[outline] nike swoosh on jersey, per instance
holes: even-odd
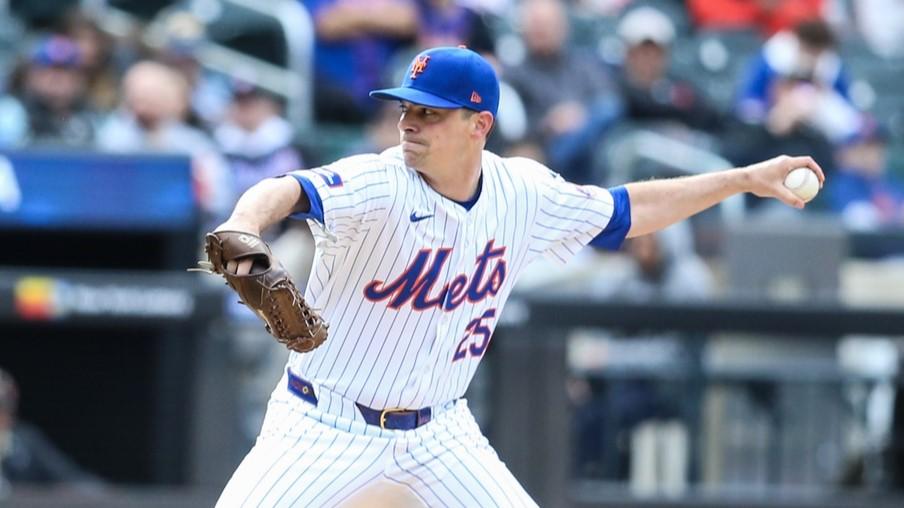
[[[418,216],[416,212],[412,212],[411,216],[410,214],[410,219],[412,223],[418,222],[425,219],[430,218],[434,216],[434,214],[425,215],[421,216]]]

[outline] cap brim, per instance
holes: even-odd
[[[462,108],[463,106],[457,103],[450,101],[438,96],[412,88],[404,87],[384,89],[371,91],[369,95],[375,99],[407,101],[416,104],[435,108],[446,109],[451,109]]]

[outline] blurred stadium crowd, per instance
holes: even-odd
[[[463,44],[486,55],[496,66],[503,83],[500,114],[488,148],[502,154],[532,156],[574,182],[610,185],[638,178],[672,176],[747,164],[783,153],[813,155],[827,172],[827,186],[804,213],[835,215],[851,231],[877,231],[904,226],[904,96],[899,89],[904,63],[904,3],[893,0],[291,0],[254,3],[245,0],[26,0],[10,1],[0,23],[0,149],[92,150],[107,153],[179,153],[191,157],[195,193],[207,227],[225,218],[240,194],[258,180],[356,153],[382,150],[398,143],[397,107],[369,99],[367,91],[397,82],[414,54],[425,47]],[[617,270],[586,277],[578,286],[587,293],[638,300],[658,298],[701,299],[713,295],[714,276],[695,252],[692,233],[681,227],[627,244],[627,262]],[[619,431],[650,418],[673,418],[679,411],[643,383],[618,383],[602,390],[577,374],[567,388],[576,408],[576,471],[589,476],[627,477],[626,466],[611,454]],[[685,353],[674,336],[656,336],[638,346],[610,346],[609,356],[671,362]],[[297,226],[283,226],[274,248],[299,280],[305,280],[310,251],[297,248],[311,239]],[[250,440],[257,431],[263,397],[285,360],[281,349],[260,362],[247,431]],[[748,197],[738,213],[783,217],[791,211]],[[578,337],[574,365],[592,363],[596,338]],[[270,346],[256,325],[244,348]],[[599,402],[601,390],[621,393],[621,399]],[[629,416],[608,420],[599,415],[607,408]],[[526,287],[541,287],[550,277],[527,278]],[[294,73],[294,80],[281,80],[278,70]],[[311,22],[279,24],[279,19]]]
[[[829,173],[829,189],[812,208],[840,212],[851,227],[873,228],[904,221],[904,187],[900,184],[904,103],[894,84],[904,66],[904,9],[899,2],[876,0],[716,0],[575,0],[571,1],[447,0],[302,1],[292,6],[312,16],[315,34],[311,72],[299,78],[314,90],[301,113],[286,110],[294,91],[269,86],[258,63],[285,63],[290,34],[225,8],[228,0],[55,2],[14,2],[2,28],[5,93],[0,102],[0,149],[43,146],[90,148],[106,152],[183,152],[193,156],[199,202],[212,217],[222,217],[242,190],[258,179],[364,150],[380,150],[396,142],[394,110],[368,98],[368,90],[395,82],[415,51],[428,46],[465,44],[496,61],[504,83],[502,112],[490,148],[503,153],[534,155],[567,178],[580,182],[611,183],[634,175],[612,169],[633,148],[640,159],[652,157],[648,150],[617,143],[623,132],[643,127],[721,157],[729,164],[742,165],[780,153],[812,153]],[[204,47],[212,41],[253,57],[248,65],[212,66]],[[673,161],[655,167],[657,173],[694,170]],[[303,125],[286,119],[309,118]]]

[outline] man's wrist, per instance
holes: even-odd
[[[217,227],[214,231],[236,231],[253,234],[259,237],[262,228],[258,225],[250,221],[239,218],[231,217],[231,218]]]
[[[753,188],[752,183],[751,169],[748,165],[747,167],[738,168],[733,171],[732,179],[731,180],[733,184],[732,194],[744,193],[751,192],[752,188]]]

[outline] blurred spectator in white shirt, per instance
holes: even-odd
[[[187,82],[177,71],[158,62],[144,61],[136,64],[129,69],[123,79],[123,105],[103,125],[98,138],[98,149],[115,152],[152,152],[185,154],[190,156],[197,197],[207,219],[213,221],[226,216],[233,203],[234,197],[228,166],[211,139],[202,131],[187,124],[185,120],[188,107],[189,91]]]
[[[293,145],[295,131],[291,124],[283,117],[282,104],[276,96],[247,81],[236,79],[233,85],[233,98],[224,122],[215,129],[214,138],[223,154],[229,162],[235,186],[234,193],[237,196],[262,179],[277,176],[303,167],[301,155]]]

